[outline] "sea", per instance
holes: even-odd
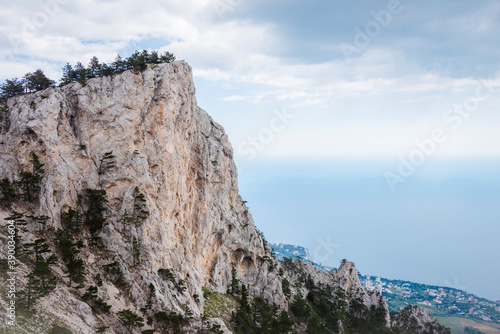
[[[429,159],[419,165],[406,166],[398,157],[385,158],[285,159],[266,159],[238,162],[240,193],[247,204],[256,224],[268,241],[292,244],[307,247],[314,260],[324,265],[337,267],[342,259],[353,261],[362,274],[456,288],[493,300],[500,300],[500,159],[476,158],[451,158]]]

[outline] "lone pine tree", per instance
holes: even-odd
[[[65,228],[56,231],[56,245],[62,259],[66,266],[65,272],[69,279],[68,286],[71,286],[73,281],[78,284],[83,282],[85,273],[85,268],[84,263],[82,259],[77,256],[80,252],[77,245],[79,244],[75,240],[72,234],[72,230]]]
[[[116,167],[115,156],[113,155],[113,151],[108,151],[110,152],[105,152],[101,159],[99,161],[97,168],[99,170],[97,170],[99,178],[99,184],[102,189],[102,183],[101,176],[105,174],[109,171]]]
[[[40,163],[38,156],[34,153],[31,153],[31,157],[30,160],[32,164],[32,172],[25,171],[21,171],[19,174],[20,179],[16,182],[21,192],[21,199],[27,202],[32,202],[38,197],[38,193],[40,189],[40,183],[43,177],[45,171],[43,167],[44,165]]]
[[[137,224],[139,224],[146,220],[149,215],[149,211],[147,209],[146,200],[144,194],[140,192],[138,187],[136,186],[134,190],[134,204],[132,216],[132,220]]]
[[[94,234],[102,228],[105,222],[104,213],[106,210],[106,205],[108,201],[106,197],[106,191],[97,189],[86,189],[85,194],[86,192],[87,203],[88,207],[85,213],[85,223],[89,228],[91,234]]]

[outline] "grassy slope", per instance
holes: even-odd
[[[476,328],[487,334],[500,334],[500,325],[491,323],[475,321],[474,320],[456,317],[437,317],[438,322],[443,325],[451,328],[452,332],[455,334],[465,334],[463,330],[467,326]]]

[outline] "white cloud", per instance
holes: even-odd
[[[285,105],[306,113],[321,110],[326,111],[319,116],[325,132],[335,129],[336,136],[325,136],[320,142],[317,137],[318,128],[307,121],[301,122],[301,128],[280,135],[289,140],[278,141],[280,154],[307,154],[323,152],[334,154],[349,152],[362,154],[394,152],[400,150],[401,134],[409,134],[417,117],[440,117],[445,109],[471,92],[477,84],[477,79],[467,77],[457,78],[427,70],[396,46],[371,46],[350,62],[333,58],[320,61],[289,60],[277,55],[284,42],[277,33],[276,24],[257,20],[218,20],[213,1],[207,0],[158,2],[153,0],[137,1],[106,1],[88,0],[63,4],[52,13],[40,5],[55,0],[14,2],[0,13],[1,56],[0,71],[3,78],[17,77],[41,67],[51,78],[59,78],[62,62],[87,62],[96,54],[101,61],[111,62],[117,52],[133,45],[149,47],[141,43],[145,40],[165,41],[160,51],[171,51],[180,59],[186,59],[193,67],[195,76],[224,91],[223,98],[217,97],[218,108],[225,109],[225,103],[248,102],[251,108],[261,108],[271,103]],[[475,31],[491,30],[495,28],[500,6],[492,11],[478,11],[464,24],[475,25]],[[23,33],[40,13],[45,13],[49,19],[32,33]],[[7,36],[22,38],[25,43],[16,50],[9,45]],[[353,137],[351,131],[365,123],[372,129]],[[234,122],[236,131],[241,133],[246,122]],[[490,109],[495,107],[493,98],[483,104]],[[349,137],[351,145],[338,146]],[[328,48],[330,42],[326,35],[323,47]],[[445,25],[456,26],[457,22],[447,21]],[[338,124],[340,114],[343,124]]]
[[[223,98],[224,101],[241,101],[246,99],[246,97],[241,95],[234,95],[230,96]]]

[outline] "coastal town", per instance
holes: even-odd
[[[427,309],[433,316],[455,316],[469,318],[483,321],[500,323],[500,301],[491,301],[460,290],[448,287],[433,286],[406,281],[385,279],[385,278],[360,275],[360,279],[367,290],[378,290],[387,299],[390,311],[399,311],[407,305],[418,305]]]
[[[357,273],[366,290],[370,291],[375,290],[379,291],[387,300],[390,312],[400,312],[405,306],[412,305],[417,305],[423,307],[432,315],[438,317],[459,317],[500,324],[500,300],[496,301],[488,300],[455,288],[440,286],[434,286],[399,280],[394,280]],[[297,259],[307,262],[311,262],[319,268],[325,271],[331,270],[336,268],[316,264],[306,248],[299,246],[280,243],[271,243],[276,258],[280,260],[286,257]]]

